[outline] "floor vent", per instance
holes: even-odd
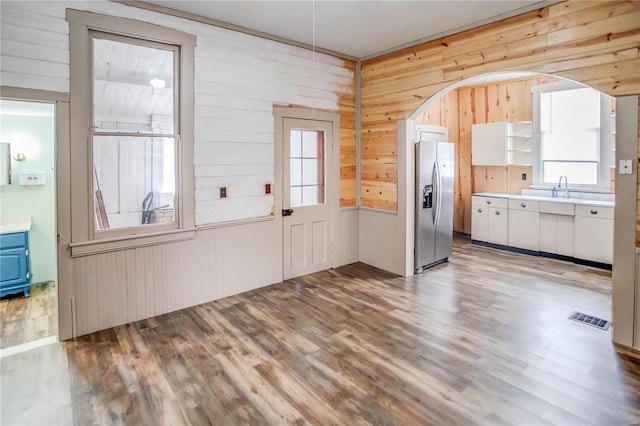
[[[568,319],[592,326],[602,330],[607,330],[611,324],[610,321],[605,320],[592,316],[582,313],[575,311]]]

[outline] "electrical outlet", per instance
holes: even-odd
[[[227,196],[227,188],[225,187],[220,187],[220,198],[226,198]]]
[[[265,194],[271,194],[271,185],[272,184],[269,183],[265,184]]]
[[[522,173],[521,178],[524,181],[528,180],[527,179],[527,175],[526,173]]]

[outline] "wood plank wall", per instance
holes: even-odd
[[[504,166],[471,166],[471,130],[473,124],[508,121],[531,121],[533,117],[531,87],[558,80],[550,76],[538,76],[456,89],[437,99],[415,120],[416,124],[433,124],[449,128],[449,139],[456,144],[456,175],[454,193],[454,231],[471,233],[471,194],[478,192],[520,193],[521,189],[531,184],[532,167]],[[520,178],[524,172],[527,176],[526,181]]]
[[[456,82],[485,73],[504,71],[526,71],[552,74],[584,83],[612,96],[640,94],[640,61],[638,53],[640,42],[640,1],[567,1],[498,22],[367,60],[362,63],[361,83],[362,131],[362,159],[361,192],[363,206],[393,211],[397,209],[397,134],[396,121],[409,118],[418,107],[433,95]]]

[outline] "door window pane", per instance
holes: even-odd
[[[94,136],[93,142],[94,186],[94,205],[96,229],[101,230],[130,227],[175,221],[174,205],[175,201],[175,158],[176,142],[175,138],[107,136]]]
[[[290,203],[292,207],[316,205],[324,203],[325,196],[324,191],[324,153],[325,149],[324,142],[324,133],[320,131],[296,130],[291,130],[290,139],[290,178],[291,198]]]
[[[93,110],[94,132],[174,134],[174,51],[98,38],[93,38]]]

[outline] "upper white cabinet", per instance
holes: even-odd
[[[498,122],[496,123],[473,124],[472,129],[472,165],[483,166],[504,166],[508,165],[529,166],[532,164],[532,129],[531,122]]]

